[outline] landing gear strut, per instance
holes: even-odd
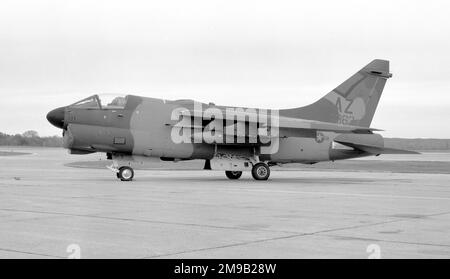
[[[266,180],[269,178],[270,174],[270,170],[269,166],[266,163],[260,162],[254,165],[252,169],[252,175],[255,180]]]
[[[239,179],[241,177],[242,173],[242,171],[225,171],[226,176],[230,179],[233,180]]]

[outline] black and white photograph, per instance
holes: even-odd
[[[450,1],[324,0],[313,1],[183,0],[154,1],[120,0],[0,0],[0,259],[176,259],[166,277],[212,278],[221,275],[239,279],[241,275],[270,276],[280,273],[279,259],[449,259],[450,249]],[[196,259],[224,260],[219,264],[189,264]]]

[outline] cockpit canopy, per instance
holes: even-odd
[[[97,94],[81,100],[69,106],[76,108],[87,109],[124,109],[127,101],[128,95],[124,96],[125,95],[109,94]]]

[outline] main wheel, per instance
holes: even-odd
[[[255,164],[252,169],[252,175],[255,180],[266,180],[269,178],[270,174],[270,169],[268,165],[264,163],[260,162],[260,163]]]
[[[118,178],[122,180],[120,181],[130,181],[132,180],[134,176],[134,172],[132,168],[127,166],[124,166],[119,168],[119,172],[117,174]]]
[[[242,173],[242,171],[225,171],[225,173],[228,178],[233,180],[238,179],[241,177]]]

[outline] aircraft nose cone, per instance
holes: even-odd
[[[64,121],[65,107],[61,107],[50,111],[47,115],[47,120],[54,126],[62,129],[64,126]]]

